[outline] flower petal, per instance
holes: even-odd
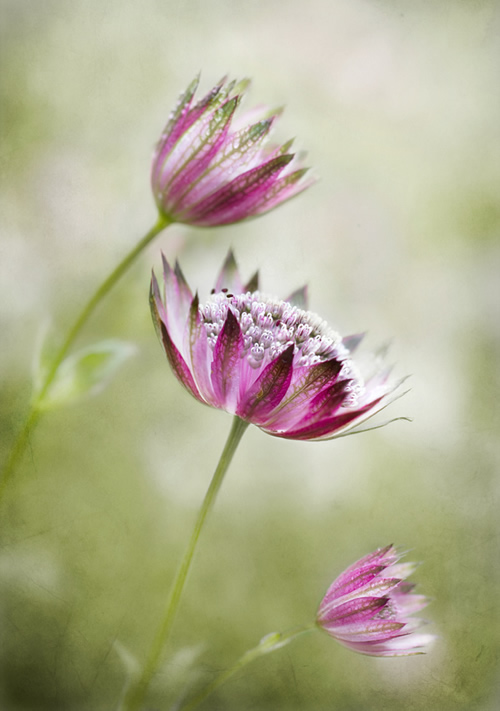
[[[377,574],[367,582],[363,582],[359,587],[352,587],[348,592],[340,593],[327,593],[321,604],[320,608],[322,616],[328,617],[330,610],[339,606],[350,603],[353,600],[360,597],[381,598],[391,594],[391,599],[394,599],[395,591],[401,582],[401,579],[382,577],[382,574]]]
[[[355,334],[347,336],[342,339],[342,343],[344,346],[351,354],[354,353],[365,336],[365,332],[360,334]]]
[[[257,426],[260,420],[265,417],[281,402],[287,391],[291,380],[293,368],[293,355],[294,347],[292,343],[269,364],[265,368],[259,377],[246,392],[240,392],[240,403],[236,413],[243,419],[251,419]]]
[[[239,385],[239,363],[243,350],[244,344],[239,323],[229,308],[228,310],[226,320],[217,340],[214,350],[211,372],[211,378],[215,396],[219,405],[230,412],[235,410]]]
[[[245,290],[242,283],[234,256],[233,251],[230,249],[227,255],[222,268],[218,276],[215,286],[215,292],[220,292],[226,289],[232,293],[244,293]]]
[[[257,270],[252,276],[249,281],[245,284],[244,289],[244,293],[258,291],[259,287],[259,271]]]
[[[181,215],[184,210],[182,199],[189,193],[194,182],[202,176],[223,143],[229,129],[230,122],[239,102],[239,96],[228,100],[212,113],[202,118],[185,133],[169,157],[169,170],[167,176],[167,181],[162,182],[162,192],[168,191],[170,200],[180,206]]]
[[[272,116],[247,127],[239,131],[232,133],[226,132],[224,142],[220,143],[216,154],[201,175],[190,187],[189,204],[194,204],[213,193],[223,184],[243,173],[257,166],[261,157],[260,152],[260,146],[268,134],[276,117]]]
[[[334,358],[311,366],[298,367],[294,369],[291,386],[287,395],[281,403],[273,412],[266,422],[266,429],[280,431],[286,431],[292,428],[297,421],[301,420],[307,410],[308,403],[315,395],[331,383],[333,383],[340,372],[342,363]]]
[[[304,286],[296,290],[289,295],[285,300],[289,303],[303,310],[307,310],[308,304],[308,288],[305,284]]]
[[[385,569],[385,565],[375,564],[370,564],[360,567],[348,573],[346,572],[336,580],[332,584],[328,589],[323,599],[320,610],[327,606],[333,600],[337,600],[346,596],[355,591],[363,591],[368,584]]]
[[[193,396],[201,402],[205,402],[201,395],[194,381],[189,368],[177,347],[171,338],[165,324],[161,318],[157,308],[155,297],[150,299],[151,309],[154,323],[158,328],[163,346],[171,367],[174,373],[178,379]]]
[[[350,587],[351,582],[357,579],[363,580],[365,571],[373,571],[376,569],[387,572],[391,569],[391,574],[395,577],[394,567],[392,567],[400,558],[393,545],[389,544],[388,546],[378,549],[349,566],[341,575],[337,577],[328,590],[327,595],[336,591],[339,595],[345,593]],[[402,577],[400,574],[396,577]]]
[[[185,350],[189,357],[189,364],[197,387],[204,400],[210,405],[217,406],[210,376],[210,370],[211,354],[208,345],[207,335],[199,311],[199,301],[198,294],[194,295],[190,309],[189,318],[186,325],[186,334],[185,339],[186,343]]]
[[[374,403],[369,403],[362,408],[354,410],[347,410],[345,413],[324,418],[323,420],[315,421],[311,424],[306,426],[281,433],[277,431],[276,436],[303,440],[332,439],[339,435],[343,430],[352,428],[356,422],[356,425],[365,414],[372,416],[374,408],[378,401],[377,399]]]
[[[163,272],[165,292],[165,323],[173,340],[180,347],[182,344],[182,336],[185,322],[187,318],[193,296],[177,261],[174,269],[171,268],[164,254],[162,254]]]
[[[411,634],[401,636],[381,642],[372,641],[365,642],[351,641],[347,642],[339,640],[342,644],[359,653],[371,656],[386,657],[395,657],[408,656],[425,653],[425,652],[435,639],[435,636],[430,634]]]
[[[349,380],[339,380],[321,391],[315,397],[310,400],[306,417],[303,419],[310,422],[317,420],[322,419],[326,416],[330,416],[340,408],[348,395]]]
[[[253,209],[261,201],[262,196],[276,179],[276,175],[280,173],[293,158],[292,154],[278,156],[267,162],[240,175],[233,180],[188,209],[184,216],[185,220],[201,226],[220,225],[240,220],[253,214]]]
[[[181,112],[176,122],[172,127],[170,133],[167,133],[169,122],[157,149],[153,162],[152,182],[153,190],[159,206],[162,212],[171,201],[165,198],[165,189],[174,170],[176,156],[180,151],[179,147],[172,157],[173,150],[183,141],[181,147],[186,145],[183,137],[201,118],[204,114],[215,109],[222,101],[225,95],[222,91],[222,87],[224,80],[213,88],[203,99],[190,109],[192,99],[191,88],[197,89],[198,77],[192,83],[180,101]],[[198,126],[198,131],[201,132],[203,123]],[[196,129],[192,128],[191,135]],[[186,104],[182,103],[186,98]]]
[[[255,206],[254,214],[261,214],[269,211],[285,200],[289,200],[307,189],[315,183],[315,179],[311,177],[307,180],[301,181],[309,170],[308,168],[302,168],[292,173],[290,173],[273,182],[267,191],[262,195],[258,205]]]
[[[170,115],[166,126],[155,150],[152,168],[152,183],[154,188],[159,177],[167,155],[186,127],[186,118],[194,95],[199,84],[199,74],[191,83],[179,98],[176,106]],[[193,122],[197,119],[193,118]]]

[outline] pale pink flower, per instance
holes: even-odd
[[[164,299],[154,274],[152,279],[151,300],[153,320],[171,366],[176,376],[192,395],[201,402],[226,411],[256,425],[266,432],[279,437],[302,440],[329,439],[345,433],[384,407],[396,385],[388,381],[388,372],[377,372],[364,381],[352,358],[352,352],[362,337],[342,338],[317,315],[306,310],[306,289],[300,289],[284,301],[259,292],[257,274],[246,286],[242,283],[233,256],[230,252],[208,300],[201,305],[197,294],[193,295],[177,263],[173,270],[164,258]]]
[[[359,653],[376,656],[406,656],[424,652],[433,639],[434,635],[415,632],[423,625],[422,619],[410,617],[428,604],[428,598],[413,593],[414,584],[404,581],[417,567],[412,563],[399,563],[401,555],[390,545],[366,556],[348,568],[332,583],[320,605],[317,615],[317,624],[343,645]]]
[[[242,115],[234,124],[233,117],[249,81],[227,83],[225,78],[196,104],[191,105],[200,78],[196,78],[180,97],[156,148],[152,168],[152,188],[159,211],[173,221],[200,226],[209,226],[229,224],[264,213],[300,192],[311,184],[313,180],[301,180],[306,171],[289,151],[292,141],[280,146],[266,145],[265,140],[281,111],[273,113],[262,107]]]

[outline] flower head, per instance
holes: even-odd
[[[399,563],[401,556],[391,544],[366,556],[348,568],[332,583],[320,605],[317,615],[317,624],[342,644],[360,653],[376,656],[405,656],[424,652],[433,639],[433,635],[415,633],[424,621],[409,616],[426,606],[428,598],[413,593],[414,584],[405,582],[405,578],[413,572],[416,566],[412,563]]]
[[[265,146],[265,140],[280,113],[256,108],[233,123],[233,117],[249,81],[226,83],[226,79],[221,80],[204,98],[192,106],[199,79],[197,77],[180,97],[177,105],[170,117],[155,151],[152,168],[152,187],[159,211],[174,221],[200,226],[209,226],[229,224],[266,212],[308,187],[313,182],[300,180],[308,170],[297,166],[293,154],[289,152],[291,141],[281,146]]]
[[[208,300],[201,305],[197,294],[193,295],[177,263],[173,270],[164,258],[164,300],[154,274],[152,279],[151,300],[153,320],[171,366],[176,376],[194,397],[203,403],[226,411],[256,425],[269,434],[290,439],[311,440],[333,438],[356,426],[386,405],[395,384],[388,384],[387,372],[378,372],[365,382],[353,361],[351,352],[362,338],[358,337],[343,338],[330,328],[320,317],[306,309],[306,289],[299,290],[283,301],[258,291],[258,274],[245,286],[241,281],[233,256],[230,252]]]

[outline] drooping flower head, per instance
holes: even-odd
[[[159,211],[174,221],[199,226],[225,225],[264,213],[305,189],[313,182],[302,179],[307,170],[300,166],[289,151],[292,141],[280,146],[268,146],[265,141],[280,112],[273,112],[258,107],[232,122],[249,80],[226,83],[226,79],[221,80],[205,97],[193,105],[193,100],[199,81],[197,77],[180,97],[177,105],[170,117],[155,151],[152,168],[152,187]]]
[[[352,358],[352,352],[361,337],[342,338],[317,315],[306,310],[306,289],[301,289],[284,301],[259,292],[257,274],[246,286],[242,283],[233,256],[230,252],[208,300],[201,305],[197,294],[193,295],[177,263],[173,270],[164,257],[164,297],[162,301],[158,282],[153,274],[151,293],[151,304],[153,320],[171,366],[176,376],[194,397],[203,403],[226,411],[256,425],[269,434],[289,439],[312,440],[333,438],[356,426],[386,405],[395,385],[388,382],[388,372],[379,372],[364,381]]]
[[[332,583],[320,605],[317,615],[317,624],[343,645],[360,653],[375,656],[406,656],[424,652],[435,636],[429,634],[416,633],[424,621],[410,616],[428,604],[428,598],[413,593],[414,584],[404,581],[417,567],[412,563],[399,563],[401,556],[391,544],[366,556],[348,568]]]

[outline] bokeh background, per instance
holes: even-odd
[[[264,218],[212,231],[175,225],[153,243],[84,330],[80,346],[111,336],[135,343],[137,351],[100,396],[48,414],[33,435],[29,450],[6,492],[0,510],[0,703],[8,711],[116,709],[131,658],[143,659],[163,608],[166,592],[230,426],[230,417],[193,401],[173,378],[152,328],[147,297],[151,266],[159,266],[161,249],[173,260],[178,255],[190,284],[206,296],[230,245],[246,277],[259,267],[266,290],[283,296],[307,282],[312,307],[342,333],[367,332],[367,350],[389,342],[395,376],[411,375],[412,390],[388,412],[414,418],[370,433],[319,444],[280,441],[251,428],[239,448],[196,558],[177,623],[148,699],[151,709],[169,710],[183,690],[209,681],[267,633],[310,621],[329,582],[349,564],[378,546],[393,542],[411,550],[410,559],[425,561],[414,576],[433,602],[426,612],[439,639],[428,655],[405,659],[372,659],[355,655],[321,633],[305,637],[233,678],[201,707],[208,710],[494,710],[499,705],[499,419],[500,115],[499,90],[500,9],[497,0],[456,1],[352,0],[189,0],[1,0],[1,350],[1,440],[3,461],[28,408],[33,352],[46,324],[63,333],[91,291],[157,219],[148,183],[151,150],[180,91],[200,69],[205,90],[226,73],[255,79],[248,102],[288,106],[275,135],[283,141],[294,135],[320,180],[311,190]]]

